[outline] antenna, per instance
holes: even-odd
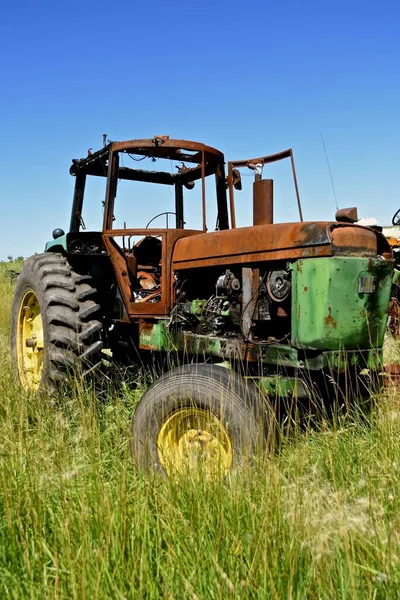
[[[336,194],[333,179],[329,161],[327,152],[322,133],[320,133],[322,143],[327,163],[330,176],[331,183],[334,197],[336,206],[336,210],[339,210]]]

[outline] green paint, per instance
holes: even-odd
[[[353,367],[361,369],[366,368],[375,368],[380,369],[382,365],[382,348],[372,348],[365,350],[354,350],[320,351],[316,352],[299,350],[290,346],[278,345],[270,345],[266,347],[261,345],[260,359],[263,365],[268,366],[268,365],[281,367],[303,369],[310,371],[326,369],[343,370]]]
[[[196,299],[191,302],[190,309],[190,314],[197,318],[200,322],[204,320],[204,316],[203,315],[204,309],[207,303],[207,300]]]
[[[221,312],[221,316],[225,317],[229,317],[230,315],[230,302],[228,301],[224,301],[222,307]]]
[[[144,349],[148,350],[169,352],[176,349],[173,338],[173,336],[167,326],[168,321],[160,321],[140,332],[139,341],[139,346]]]
[[[392,262],[379,259],[348,257],[323,257],[300,260],[291,264],[292,276],[292,335],[291,342],[293,346],[318,350],[348,349],[378,347],[382,346],[387,322],[387,310],[390,296],[393,272]]]
[[[302,398],[306,398],[310,396],[310,392],[307,386],[301,378],[282,377],[277,375],[277,376],[254,378],[252,380],[262,392],[271,398],[285,398],[289,397]]]
[[[303,365],[299,359],[299,354],[297,349],[287,345],[278,344],[260,345],[261,359],[263,363],[283,366],[288,367],[298,368]]]
[[[396,267],[394,270],[393,279],[393,284],[400,284],[400,269],[399,271]]]
[[[288,345],[276,344],[263,345],[259,344],[254,350],[253,360],[263,366],[264,377],[269,378],[272,372],[278,367],[314,371],[322,370],[343,371],[350,368],[359,371],[366,368],[380,370],[382,366],[382,348],[374,348],[359,350],[314,351],[297,349]],[[203,335],[179,331],[167,327],[168,321],[163,320],[140,332],[140,347],[147,350],[168,352],[175,351],[182,351],[188,355],[200,357],[215,356],[223,359],[223,365],[228,361],[244,361],[249,348],[245,343],[239,340],[220,337]]]
[[[225,358],[235,358],[237,345],[232,343],[232,351],[230,351],[230,344],[227,348],[227,342],[226,338],[221,338],[197,334],[193,334],[189,332],[177,332],[177,347],[185,352],[185,353],[197,356],[205,356],[210,355]]]
[[[62,250],[67,251],[67,234],[65,234],[57,238],[46,243],[44,252],[54,251],[59,249]]]
[[[350,350],[342,350],[336,351],[320,352],[311,356],[306,354],[303,363],[303,367],[307,370],[314,371],[324,369],[338,371],[344,371],[350,368],[355,368],[359,371],[365,368],[379,370],[382,368],[383,360],[383,353],[381,348],[372,348],[364,351]]]

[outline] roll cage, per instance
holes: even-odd
[[[76,178],[70,225],[70,232],[78,232],[82,224],[82,210],[86,179],[87,175],[98,176],[107,178],[107,183],[104,210],[103,231],[112,230],[114,204],[119,180],[137,181],[168,185],[173,185],[175,190],[175,207],[176,229],[184,229],[184,187],[191,189],[195,181],[201,180],[202,198],[202,221],[203,231],[207,231],[206,222],[206,205],[205,178],[214,174],[216,185],[217,209],[217,229],[229,229],[229,224],[226,193],[226,184],[224,164],[224,155],[216,149],[197,142],[171,139],[167,136],[156,136],[151,139],[142,139],[108,143],[100,150],[82,159],[73,159],[70,174]],[[127,167],[120,164],[120,155],[132,153],[152,160],[165,159],[182,163],[176,173]]]

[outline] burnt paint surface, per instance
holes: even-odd
[[[369,229],[351,225],[343,227],[340,232],[336,230],[336,223],[326,222],[315,222],[311,223],[288,223],[270,224],[239,228],[231,230],[203,234],[191,239],[182,239],[177,242],[173,256],[174,270],[208,266],[214,266],[217,260],[220,264],[245,264],[275,260],[286,260],[322,256],[330,256],[342,252],[347,255],[377,256],[377,236],[375,232]]]

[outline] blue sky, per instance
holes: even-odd
[[[400,207],[399,179],[400,103],[400,4],[394,0],[377,2],[310,0],[276,2],[204,1],[198,4],[180,0],[144,2],[38,2],[1,3],[0,34],[0,102],[2,234],[0,240],[0,260],[10,254],[26,256],[42,250],[54,227],[68,227],[74,179],[68,174],[71,158],[85,156],[89,147],[100,147],[104,131],[113,141],[168,133],[172,137],[200,140],[223,151],[227,159],[239,159],[271,153],[290,147],[294,149],[305,220],[332,219],[336,210],[320,134],[324,136],[340,206],[358,205],[360,216],[376,216],[380,223],[389,223],[393,213]],[[270,173],[276,180],[276,215],[278,220],[293,220],[296,216],[289,164],[274,167]],[[154,215],[164,209],[164,199],[148,187],[132,200],[140,213],[144,205]],[[251,212],[250,198],[239,196],[239,220],[245,224]],[[100,214],[103,185],[93,192],[95,210]]]

